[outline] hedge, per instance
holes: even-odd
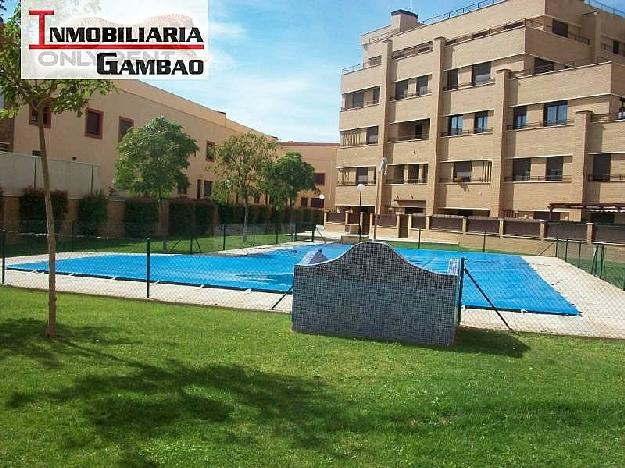
[[[47,230],[44,191],[40,189],[26,188],[19,199],[20,230],[24,232],[45,233]],[[55,231],[59,232],[63,222],[67,213],[69,201],[67,192],[63,191],[52,191],[51,194],[54,218],[55,220]]]
[[[178,199],[170,200],[169,205],[169,234],[186,236],[193,235],[201,235],[209,233],[212,230],[215,210],[215,206],[209,202],[184,199]]]
[[[131,238],[143,238],[154,235],[157,229],[158,223],[160,218],[159,213],[159,207],[156,201],[149,199],[127,199],[125,203],[124,224],[126,235]]]
[[[108,199],[101,193],[84,197],[79,201],[78,212],[78,224],[77,222],[78,231],[81,235],[94,236],[100,234],[102,227],[106,224],[108,217]]]

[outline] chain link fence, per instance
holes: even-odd
[[[64,226],[57,238],[57,283],[58,291],[245,309],[290,312],[292,300],[293,268],[309,254],[321,251],[329,260],[338,257],[350,247],[327,241],[323,230],[318,225],[292,223],[252,225],[217,225],[197,234],[192,225],[175,235],[163,236],[151,231],[146,238],[141,226],[120,226],[119,233],[136,232],[137,236],[100,236],[90,234],[83,225]],[[422,242],[419,235],[410,242],[388,242],[411,263],[434,272],[445,272],[451,259],[462,259],[464,263],[462,326],[487,329],[620,338],[625,339],[625,246],[587,243],[575,240],[550,240],[527,247],[522,239],[506,244],[494,232],[472,233],[471,247],[462,248],[442,243]],[[22,224],[0,230],[0,255],[2,259],[2,285],[45,290],[47,286],[47,239],[42,226]],[[373,287],[392,287],[395,280],[391,272]],[[474,229],[489,227],[474,223]]]

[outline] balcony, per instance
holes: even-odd
[[[567,202],[580,201],[573,199],[577,196],[574,192],[574,184],[570,183],[570,178],[567,178],[568,181],[556,182],[545,181],[541,183],[540,181],[514,182],[506,183],[502,186],[503,194],[503,199],[507,201],[505,208],[514,211],[542,211],[547,210],[550,203],[555,201],[560,202]]]
[[[542,122],[527,125],[523,128],[515,129],[511,128],[508,132],[507,139],[507,154],[510,156],[535,156],[552,154],[571,155],[575,152],[575,127],[572,121],[567,121],[561,125],[547,126]]]
[[[621,153],[625,147],[625,113],[620,112],[615,114],[603,115],[598,115],[594,116],[594,121],[591,127],[589,138],[589,151],[599,153]]]
[[[538,176],[514,175],[512,176],[506,176],[504,179],[505,182],[521,183],[540,182],[550,182],[552,183],[563,182],[567,183],[572,181],[572,177],[568,175],[554,175]]]
[[[342,92],[346,93],[369,88],[378,85],[383,82],[384,76],[384,69],[381,57],[374,57],[364,64],[360,64],[347,68],[343,69],[343,73],[341,87]]]
[[[427,117],[432,113],[433,100],[431,90],[427,89],[425,93],[416,93],[408,95],[404,98],[399,100],[392,98],[389,107],[389,120],[393,122],[409,121],[414,120],[415,116],[420,116]]]
[[[586,202],[593,203],[622,203],[625,192],[625,174],[611,174],[609,175],[588,175],[588,182],[586,192]]]
[[[492,136],[492,131],[488,133],[474,133],[470,130],[464,130],[461,135],[449,135],[439,141],[439,155],[441,160],[467,159],[465,158],[473,159],[477,156],[483,158],[490,158],[493,156],[494,148]],[[446,133],[441,135],[445,137]]]
[[[494,99],[494,80],[489,80],[476,85],[469,83],[460,85],[456,88],[446,90],[443,94],[442,113],[447,115],[452,114],[458,114],[471,113],[478,109],[483,109],[489,106],[484,103],[492,103]]]
[[[588,65],[575,68],[567,68],[557,71],[513,78],[510,84],[510,95],[512,99],[511,106],[533,102],[552,102],[560,100],[568,100],[575,96],[593,96],[613,93],[612,75],[617,71],[613,68],[617,66],[620,72],[621,66],[608,63],[595,65]]]
[[[359,206],[361,192],[356,191],[356,183],[349,185],[337,185],[336,190],[336,206]],[[372,185],[370,184],[365,186],[365,189],[362,193],[362,202],[363,206],[375,206],[376,198],[376,188],[375,183]]]
[[[364,105],[359,107],[353,107],[346,109],[342,109],[339,119],[339,128],[344,129],[365,128],[376,124],[384,120],[384,110],[379,101],[377,102],[372,102],[368,105]]]
[[[431,189],[423,179],[417,183],[389,184],[384,186],[383,191],[384,200],[390,200],[393,206],[408,206],[422,203],[425,207],[425,203],[428,198]]]
[[[365,145],[339,148],[337,154],[337,159],[338,165],[346,167],[369,166],[377,166],[381,157],[382,149],[381,145]]]
[[[443,177],[439,185],[438,206],[445,208],[476,209],[477,210],[491,210],[492,202],[494,198],[493,190],[490,181],[482,181],[481,183],[479,178],[456,183],[445,183]]]

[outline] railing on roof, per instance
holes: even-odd
[[[585,0],[585,3],[589,5],[590,7],[602,10],[608,13],[625,18],[625,12],[616,8],[610,6],[596,0]]]
[[[592,117],[592,123],[607,123],[614,122],[625,121],[625,108],[624,108],[615,113],[605,114],[594,114]]]
[[[499,4],[504,3],[509,0],[482,0],[482,1],[475,3],[432,17],[420,22],[414,27],[403,31],[395,30],[388,31],[371,37],[367,40],[367,44],[381,41],[401,32],[405,32],[421,28],[453,18],[489,7]],[[373,33],[378,30],[374,30],[362,36],[364,36]],[[387,27],[379,28],[379,30],[384,29]]]
[[[343,68],[342,73],[347,74],[362,70],[379,66],[382,64],[382,56],[371,57],[366,63],[357,64],[351,67]]]
[[[485,0],[475,3],[429,18],[421,22],[424,25],[430,25],[473,12],[479,10],[502,3],[506,2],[508,0]]]

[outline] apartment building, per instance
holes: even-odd
[[[291,142],[281,142],[280,147],[281,153],[294,152],[302,154],[302,159],[312,165],[315,169],[315,179],[316,191],[309,191],[300,193],[297,201],[296,206],[328,210],[333,210],[335,206],[337,151],[340,144],[334,143],[325,143]]]
[[[337,153],[337,208],[357,211],[361,198],[364,212],[441,214],[625,222],[620,205],[625,206],[625,14],[589,0],[488,0],[422,22],[412,11],[393,11],[390,25],[362,35],[363,63],[343,71],[340,122],[341,145]]]
[[[181,125],[184,131],[196,140],[199,150],[191,159],[187,174],[190,184],[189,188],[180,188],[177,195],[198,199],[210,197],[215,178],[211,167],[214,161],[214,147],[233,135],[255,131],[228,118],[226,113],[213,110],[140,81],[115,81],[117,90],[106,96],[94,96],[83,114],[67,113],[61,115],[45,114],[47,143],[50,161],[51,181],[54,189],[66,190],[73,199],[102,190],[106,194],[121,195],[114,190],[115,163],[118,157],[117,146],[129,128],[143,125],[155,117],[162,116]],[[23,108],[15,118],[0,120],[0,157],[0,184],[5,196],[19,196],[24,188],[43,185],[39,155],[39,143],[35,117],[30,108]],[[319,180],[318,192],[302,194],[300,201],[309,200],[306,205],[318,208],[333,207],[337,144],[281,143],[279,152],[300,151],[303,158],[315,167]]]

